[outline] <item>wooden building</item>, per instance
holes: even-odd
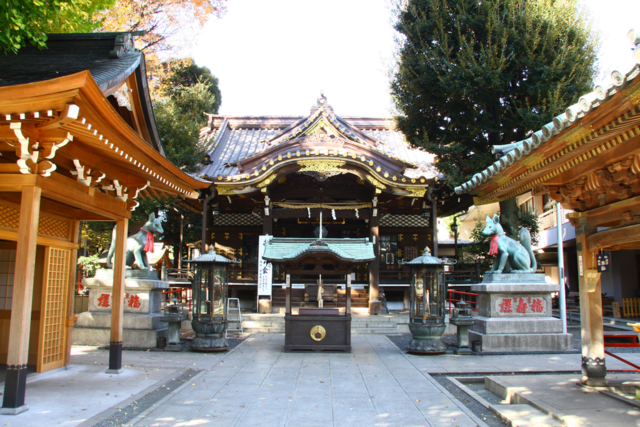
[[[494,147],[499,156],[495,163],[456,189],[457,194],[472,193],[476,204],[485,204],[512,198],[529,191],[535,194],[547,194],[567,209],[574,210],[567,216],[575,228],[580,302],[580,314],[582,334],[582,359],[583,381],[592,384],[602,383],[606,375],[601,288],[600,279],[595,286],[587,286],[587,272],[596,270],[597,255],[603,251],[640,250],[640,69],[636,63],[629,70],[612,72],[610,84],[596,87],[561,114],[526,139],[509,145]],[[640,38],[632,31],[628,35],[635,47],[634,62],[640,61]]]
[[[177,196],[196,200],[202,182],[180,171],[164,157],[156,128],[147,86],[144,55],[134,47],[134,34],[126,33],[50,35],[46,50],[25,47],[16,54],[0,55],[0,287],[0,363],[7,364],[1,413],[16,414],[28,409],[24,400],[28,365],[41,372],[69,364],[71,333],[74,322],[73,300],[80,221],[115,221],[117,225],[117,244],[115,261],[112,308],[110,370],[117,373],[121,369],[124,260],[128,221],[140,197]]]
[[[387,297],[403,301],[408,282],[408,270],[402,266],[403,260],[412,260],[427,244],[437,253],[435,217],[459,211],[459,196],[453,197],[439,181],[432,154],[409,146],[391,120],[356,117],[339,117],[322,94],[306,117],[230,117],[211,115],[207,127],[201,131],[202,143],[206,144],[211,161],[197,175],[211,183],[211,193],[207,201],[206,244],[215,243],[217,250],[243,262],[231,268],[230,296],[239,297],[247,307],[256,307],[260,236],[311,238],[321,217],[331,239],[368,238],[374,243],[376,258],[373,262],[357,266],[354,275],[352,295],[353,307],[369,308],[374,313],[378,308],[380,290],[384,291]],[[293,304],[300,306],[311,303],[305,295],[305,286],[314,284],[293,276]],[[265,297],[272,298],[273,307],[284,309],[284,289],[275,286]],[[274,283],[284,283],[284,271],[275,266]]]

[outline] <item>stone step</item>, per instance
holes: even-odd
[[[503,404],[505,405],[491,404],[490,409],[508,425],[512,427],[549,427],[564,426],[564,424],[551,416],[543,412],[536,409],[530,405],[526,404]]]
[[[352,326],[351,331],[353,335],[374,334],[386,335],[389,334],[398,334],[400,333],[397,328],[353,328]]]

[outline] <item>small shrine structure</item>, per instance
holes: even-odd
[[[634,48],[634,63],[629,69],[612,71],[610,83],[597,86],[527,139],[494,148],[499,157],[495,163],[455,189],[457,194],[472,193],[476,205],[509,199],[528,191],[538,194],[546,193],[565,208],[574,211],[567,216],[576,229],[582,342],[582,359],[583,383],[596,385],[605,383],[606,369],[604,346],[601,288],[596,262],[598,253],[604,250],[640,249],[640,66],[640,32],[630,31],[628,37]]]
[[[0,363],[7,363],[1,414],[17,414],[28,409],[25,400],[27,365],[34,365],[39,373],[68,365],[74,316],[73,302],[80,221],[115,221],[117,231],[112,296],[101,303],[111,310],[110,341],[110,370],[121,369],[123,329],[125,249],[129,218],[140,197],[178,196],[187,199],[197,199],[199,189],[208,185],[184,173],[165,158],[156,127],[148,91],[144,55],[133,46],[136,33],[50,34],[46,50],[28,46],[14,54],[0,55],[0,235],[0,343]]]
[[[318,239],[300,238],[273,238],[267,241],[264,250],[264,260],[284,267],[286,299],[285,324],[285,339],[284,348],[285,352],[297,350],[326,351],[324,350],[351,352],[351,275],[356,265],[368,263],[375,260],[374,245],[366,238],[346,239],[323,239],[320,234]],[[317,287],[308,287],[308,296],[313,297],[316,306],[298,308],[297,314],[292,311],[291,296],[292,275],[296,275],[301,280],[307,282],[317,280]],[[339,307],[337,300],[337,287],[344,287],[346,297],[344,307]],[[325,304],[325,299],[329,302],[334,304]]]

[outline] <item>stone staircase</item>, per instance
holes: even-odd
[[[351,288],[351,308],[368,308],[368,291],[365,289],[355,289]],[[292,300],[292,307],[316,307],[317,303],[314,301],[305,303],[305,289],[292,289],[291,302]],[[285,290],[280,286],[274,286],[272,292],[272,307],[275,312],[280,308],[284,309],[286,302],[286,297]],[[346,289],[337,289],[337,301],[331,302],[325,302],[324,307],[346,307]]]
[[[356,309],[352,313],[352,334],[356,335],[363,334],[378,334],[391,335],[395,334],[408,333],[408,314],[368,315],[364,309],[360,310]],[[245,333],[284,333],[284,313],[261,314],[249,313],[243,313],[243,328]],[[297,309],[293,308],[292,312],[296,315]]]

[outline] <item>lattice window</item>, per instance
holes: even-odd
[[[0,205],[0,226],[3,227],[15,229],[18,229],[20,216],[20,213],[18,209],[8,206]]]
[[[0,249],[0,309],[11,310],[12,304],[12,298],[14,277],[15,259],[16,251],[8,249]]]
[[[46,216],[40,216],[38,231],[39,234],[62,238],[68,241],[70,233],[70,222]]]
[[[49,261],[44,286],[46,286],[45,297],[41,314],[42,342],[42,356],[41,363],[44,365],[64,360],[64,336],[66,305],[66,296],[67,292],[70,256],[71,252],[65,249],[49,248]]]

